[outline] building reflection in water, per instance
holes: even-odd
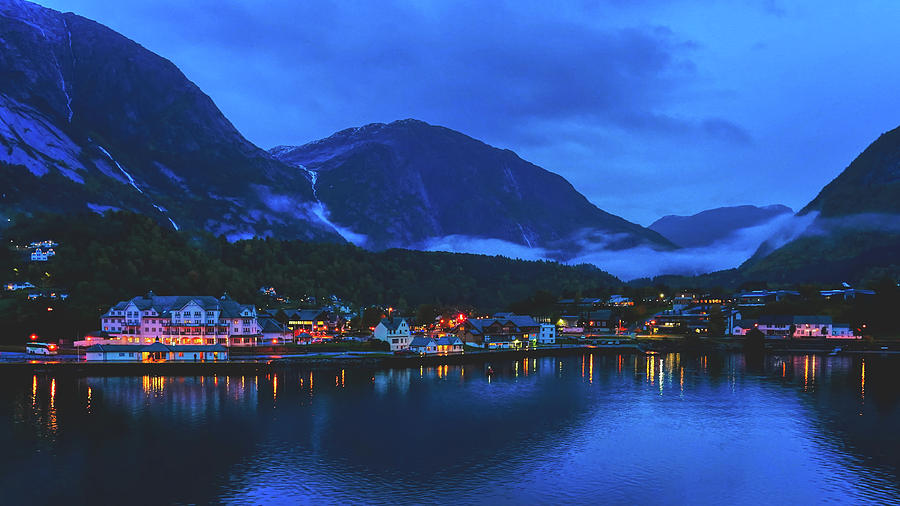
[[[662,355],[635,355],[586,353],[579,357],[528,357],[513,361],[487,364],[419,366],[415,368],[361,371],[342,369],[316,372],[290,368],[265,376],[167,377],[163,376],[67,378],[63,379],[34,375],[23,382],[20,396],[22,403],[14,409],[15,418],[31,426],[38,439],[51,441],[56,438],[67,417],[59,398],[78,394],[75,404],[82,417],[112,410],[127,412],[137,416],[150,412],[159,412],[187,424],[199,424],[220,416],[224,408],[268,409],[277,405],[312,405],[315,388],[325,388],[327,392],[356,389],[367,386],[377,396],[407,396],[412,385],[419,381],[438,381],[472,385],[475,393],[479,382],[517,381],[526,388],[545,377],[562,381],[572,380],[565,368],[581,362],[581,382],[594,386],[606,386],[610,383],[635,380],[660,396],[670,393],[684,396],[699,385],[709,385],[704,379],[719,377],[727,381],[731,391],[737,392],[747,377],[743,374],[747,367],[743,354],[703,355],[666,354]],[[801,355],[768,356],[763,366],[765,374],[784,383],[796,385],[799,392],[815,392],[818,383],[835,384],[834,374],[851,379],[849,384],[858,385],[858,408],[854,410],[862,416],[865,405],[870,364],[866,360],[852,357],[826,357],[805,354]],[[631,361],[634,376],[629,378],[625,361]]]

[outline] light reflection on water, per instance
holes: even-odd
[[[787,355],[750,363],[741,355],[585,355],[562,358],[527,358],[508,362],[382,370],[286,368],[264,376],[51,378],[39,376],[9,378],[0,397],[0,444],[9,458],[0,459],[0,486],[10,491],[39,490],[49,500],[115,502],[117,493],[141,488],[147,502],[458,502],[769,503],[836,501],[897,502],[900,441],[895,429],[900,421],[899,362],[892,359]],[[71,497],[72,484],[92,490],[92,495]],[[167,483],[165,487],[140,488],[153,480]],[[93,488],[100,469],[104,488]]]

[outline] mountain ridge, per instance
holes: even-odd
[[[668,249],[674,245],[654,232],[597,208],[561,176],[525,160],[512,151],[495,147],[455,130],[413,119],[405,119],[387,123],[373,123],[339,131],[328,137],[299,146],[277,146],[268,151],[279,160],[315,174],[319,185],[318,194],[338,222],[366,236],[373,247],[424,247],[432,239],[453,236],[496,239],[523,246],[545,248],[563,257],[576,250],[580,240],[620,249],[642,244]],[[361,202],[354,202],[338,189],[354,180],[364,182],[371,192],[380,195],[401,194],[403,198],[391,199],[388,212],[383,204],[363,197]],[[544,220],[538,215],[552,212],[556,218]],[[384,229],[380,223],[401,224],[402,228],[388,225]],[[471,224],[469,229],[459,228],[458,223]]]
[[[792,210],[788,207],[780,204],[765,206],[756,206],[750,205],[730,206],[708,209],[688,216],[674,215],[666,215],[653,222],[648,228],[659,233],[674,243],[682,247],[696,247],[707,246],[729,238],[743,229],[763,225],[778,217],[793,214]]]

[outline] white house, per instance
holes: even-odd
[[[850,328],[849,324],[834,323],[832,326],[832,333],[830,337],[835,338],[859,338],[859,336],[855,336]]]
[[[464,343],[460,338],[454,335],[448,335],[440,338],[426,337],[416,337],[412,339],[409,345],[409,350],[423,354],[442,354],[461,353],[464,349]]]
[[[411,340],[408,349],[411,351],[422,354],[432,354],[437,353],[437,343],[435,339],[428,337],[416,337]]]
[[[831,316],[817,315],[801,315],[799,316],[761,316],[758,321],[758,328],[767,336],[801,338],[856,338],[847,324],[833,324]]]
[[[55,250],[51,249],[41,249],[39,248],[31,253],[30,257],[31,261],[47,261],[51,257],[55,255]]]
[[[554,344],[556,337],[556,325],[547,323],[541,323],[538,338],[538,342],[542,344]]]
[[[411,341],[411,337],[409,325],[405,318],[394,317],[396,318],[383,318],[375,328],[374,333],[374,337],[379,340],[389,343],[391,351],[396,351],[408,349]]]

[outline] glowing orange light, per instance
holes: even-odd
[[[29,337],[31,338],[29,339],[33,341],[37,340],[38,336],[38,335],[33,333]]]

